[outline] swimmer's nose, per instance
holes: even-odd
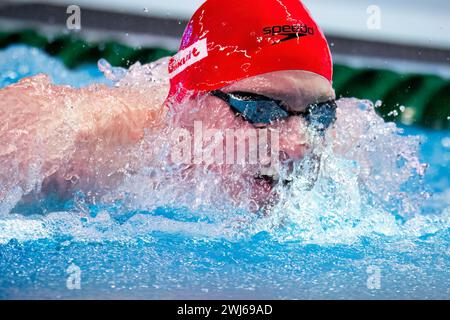
[[[286,140],[284,141],[280,141],[280,161],[283,163],[291,161],[302,160],[308,151],[308,146],[305,141],[305,143],[300,143],[297,141],[290,141]]]
[[[291,117],[286,121],[278,127],[279,133],[279,141],[280,161],[284,162],[300,160],[305,156],[308,151],[307,126],[305,121],[299,117]]]

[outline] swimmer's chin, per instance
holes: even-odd
[[[253,177],[254,181],[252,189],[252,203],[250,206],[250,211],[256,214],[260,215],[265,216],[269,215],[272,209],[278,201],[278,193],[276,192],[277,188],[280,184],[290,183],[290,182],[282,180],[275,176],[258,174]]]

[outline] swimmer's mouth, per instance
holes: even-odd
[[[267,184],[271,189],[277,185],[282,184],[282,186],[288,186],[293,182],[292,178],[285,178],[280,180],[280,174],[278,170],[273,167],[264,167],[260,169],[257,175],[254,176],[255,180],[259,182]],[[293,162],[288,159],[287,155],[283,154],[282,162],[284,166],[287,171],[289,177],[292,173],[294,169]]]
[[[279,178],[275,176],[259,174],[254,177],[257,181],[263,182],[267,184],[272,188],[279,184],[280,182]],[[292,183],[292,179],[286,179],[281,181],[281,183],[285,186],[290,185],[288,184]]]

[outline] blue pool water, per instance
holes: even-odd
[[[80,87],[95,83],[109,83],[95,65],[87,65],[75,70],[68,70],[60,60],[51,58],[44,52],[36,48],[32,48],[22,45],[14,45],[0,51],[0,87],[15,83],[25,77],[31,76],[40,73],[44,73],[50,75],[54,83],[59,84],[65,84],[74,87]],[[27,63],[31,61],[33,63]]]
[[[413,195],[428,194],[420,199],[413,215],[400,215],[374,203],[371,197],[360,197],[358,213],[347,206],[347,210],[339,211],[340,216],[309,211],[283,216],[285,223],[275,228],[267,227],[268,223],[256,222],[244,230],[230,230],[230,226],[221,229],[220,223],[214,223],[214,208],[196,210],[162,205],[146,210],[145,202],[133,208],[107,204],[87,205],[80,201],[67,202],[66,210],[35,216],[30,212],[20,214],[8,213],[0,216],[0,299],[31,298],[80,298],[203,299],[227,298],[276,299],[280,298],[297,299],[367,299],[392,298],[407,299],[450,298],[450,268],[450,131],[431,131],[408,126],[388,143],[412,143],[408,136],[418,137],[420,141],[420,161],[429,165],[427,172],[419,182],[406,185],[402,191]],[[55,59],[28,47],[11,47],[0,52],[0,89],[22,78],[40,72],[48,73],[55,82],[81,86],[96,82],[107,82],[93,65],[69,72]],[[321,223],[321,230],[304,223],[308,221]],[[331,163],[339,166],[341,173],[345,166],[336,161]],[[80,288],[74,287],[73,279],[79,279]],[[378,183],[390,186],[386,179]],[[337,197],[324,200],[339,202]],[[315,202],[316,192],[309,197]],[[355,186],[343,183],[351,190]]]

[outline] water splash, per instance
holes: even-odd
[[[93,66],[85,66],[72,70],[67,69],[62,62],[49,56],[41,50],[36,48],[31,48],[25,45],[14,44],[5,49],[0,51],[0,88],[18,82],[21,78],[32,76],[41,73],[45,73],[57,84],[64,84],[79,88],[95,83],[100,83],[111,84],[111,82],[104,78],[99,70]]]
[[[147,132],[144,139],[135,147],[120,151],[139,160],[132,174],[125,174],[124,182],[108,193],[97,203],[87,204],[83,200],[83,195],[66,203],[66,212],[54,212],[26,217],[11,214],[17,202],[23,195],[43,182],[45,177],[30,171],[25,186],[10,184],[4,194],[1,210],[3,214],[0,225],[3,243],[13,239],[28,240],[50,237],[70,237],[80,241],[128,240],[146,236],[155,231],[190,234],[201,237],[236,239],[247,238],[265,231],[278,240],[320,244],[339,243],[352,243],[362,238],[383,235],[396,238],[418,237],[450,228],[449,208],[433,215],[422,215],[423,203],[428,199],[422,182],[426,167],[419,159],[420,137],[406,136],[394,123],[386,123],[376,114],[374,105],[368,101],[353,99],[340,99],[338,103],[338,121],[326,137],[316,181],[312,186],[307,186],[311,181],[305,178],[316,161],[297,163],[289,178],[293,180],[289,187],[278,185],[279,202],[268,216],[262,217],[248,213],[248,206],[238,204],[249,195],[244,192],[238,201],[227,196],[223,189],[219,175],[200,169],[191,172],[194,179],[186,182],[184,168],[167,164],[167,158],[170,127],[158,133]],[[167,57],[148,65],[134,64],[129,70],[111,67],[105,60],[99,61],[99,68],[117,89],[133,89],[148,95],[155,95],[160,102],[167,93]],[[52,88],[49,82],[38,77],[27,82],[43,95],[48,95]],[[64,138],[73,123],[66,123],[58,129]],[[149,152],[154,156],[151,164],[145,160]],[[43,164],[38,159],[34,159],[35,168]],[[73,152],[69,147],[61,159]],[[6,174],[18,174],[13,170]],[[234,172],[238,178],[242,172]]]
[[[386,123],[375,113],[374,106],[370,101],[362,101],[355,99],[341,99],[338,103],[338,118],[333,131],[326,136],[325,147],[321,156],[319,176],[312,189],[308,187],[309,180],[305,179],[304,166],[301,162],[297,164],[293,174],[293,182],[289,189],[280,186],[278,191],[282,199],[274,210],[274,214],[257,222],[256,232],[266,230],[276,235],[277,239],[298,240],[308,243],[332,244],[339,243],[351,243],[363,237],[378,235],[397,237],[415,237],[422,233],[418,230],[444,230],[450,226],[448,210],[439,215],[423,217],[421,213],[421,207],[428,196],[425,190],[423,181],[426,165],[419,161],[420,137],[402,135],[403,130],[398,128],[392,123]]]

